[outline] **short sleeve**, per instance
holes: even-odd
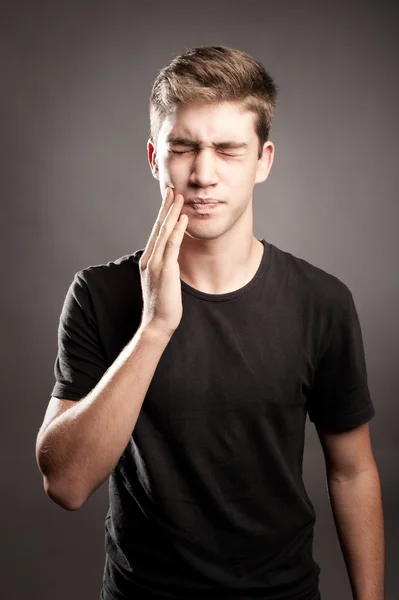
[[[324,347],[314,377],[307,404],[309,419],[317,425],[338,430],[348,429],[366,423],[374,417],[375,411],[368,387],[366,363],[361,329],[357,312],[351,292],[347,287],[347,293],[345,303]]]
[[[90,392],[101,378],[107,369],[99,337],[96,320],[93,311],[87,283],[81,276],[81,272],[75,274],[74,278],[67,292],[59,320],[58,333],[58,351],[54,367],[55,383],[51,395],[55,397],[74,400],[79,400]]]

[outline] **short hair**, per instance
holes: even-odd
[[[151,91],[149,104],[150,120],[150,137],[155,147],[161,126],[163,121],[177,105],[202,102],[211,104],[226,101],[238,102],[245,109],[255,113],[255,129],[259,142],[258,157],[260,158],[264,144],[268,139],[276,108],[278,89],[272,78],[266,71],[262,64],[243,51],[224,46],[200,46],[183,52],[174,58],[169,65],[161,69],[155,80]]]

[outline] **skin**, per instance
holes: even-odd
[[[215,104],[188,104],[177,107],[162,123],[155,146],[150,138],[147,143],[148,160],[154,177],[159,180],[162,198],[170,185],[176,194],[182,194],[185,202],[181,212],[187,214],[189,220],[181,246],[178,260],[182,280],[197,289],[209,293],[226,293],[241,288],[252,279],[258,269],[263,253],[263,246],[253,234],[253,190],[255,185],[266,180],[274,160],[274,144],[268,140],[263,146],[262,156],[258,159],[258,138],[255,128],[255,115],[234,102],[222,102]],[[208,197],[223,201],[217,208],[206,214],[199,214],[187,204],[187,200],[196,196]],[[246,143],[247,147],[236,149],[215,147],[216,143],[231,142]],[[173,144],[169,141],[171,137],[187,138],[193,141],[192,145]]]

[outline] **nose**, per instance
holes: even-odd
[[[217,183],[216,160],[213,149],[209,148],[204,148],[197,151],[195,157],[190,178],[190,182],[194,185],[205,187],[213,185]]]

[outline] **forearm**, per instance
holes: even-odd
[[[385,556],[384,525],[381,488],[379,475],[377,467],[373,467],[348,479],[335,479],[331,476],[327,476],[327,480],[331,506],[341,548],[349,576],[354,600],[384,600]]]
[[[39,465],[44,478],[46,492],[56,502],[67,509],[74,510],[80,507],[114,469],[132,434],[148,389],[159,361],[169,341],[166,337],[148,329],[143,330],[139,329],[95,387],[88,395],[58,417],[50,424],[41,437],[38,451]]]

